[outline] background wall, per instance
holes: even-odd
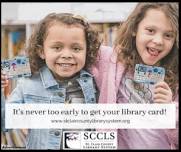
[[[123,2],[125,3],[2,3],[2,7],[1,5],[2,11],[2,20],[3,22],[9,20],[38,20],[42,18],[49,13],[54,12],[70,12],[77,13],[86,17],[91,21],[96,22],[117,22],[125,19],[130,12],[135,6],[136,3],[127,3]]]

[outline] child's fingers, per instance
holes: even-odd
[[[2,73],[1,76],[1,80],[7,80],[8,79],[7,75]]]
[[[158,87],[154,89],[154,94],[162,94],[166,95],[170,93],[170,90],[164,89],[166,88]]]
[[[172,92],[170,88],[166,82],[162,81],[163,82],[158,82],[155,86],[154,90],[153,99],[155,103],[167,103],[172,101]]]
[[[154,103],[165,103],[165,99],[154,99]]]
[[[4,85],[9,83],[8,79],[0,82],[2,83],[0,84],[3,84]]]
[[[3,88],[9,85],[7,84],[9,83],[7,75],[3,74],[1,74],[1,88]]]
[[[167,99],[167,96],[163,94],[155,94],[153,97],[154,100],[160,100],[158,99],[165,100]]]
[[[153,97],[154,103],[167,103],[171,101],[172,97],[172,95],[168,93],[166,94],[160,93],[156,93],[158,94],[154,94]]]
[[[8,86],[8,84],[3,84],[5,85],[1,84],[1,88],[4,88]]]
[[[5,81],[1,81],[1,85],[2,84],[5,85],[3,84],[8,84],[8,80],[3,80]]]
[[[155,89],[160,87],[165,89],[169,90],[170,88],[166,82],[162,81],[159,82],[155,84]]]
[[[166,82],[162,81],[163,82],[158,82],[155,86],[154,90],[154,94],[158,94],[158,93],[170,96],[172,96],[172,92],[170,88]]]

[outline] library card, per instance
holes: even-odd
[[[135,69],[134,76],[134,80],[137,82],[147,83],[154,84],[158,82],[159,81],[163,81],[165,76],[165,69],[161,67],[151,66],[140,64],[136,64]]]
[[[9,79],[11,79],[23,77],[27,77],[31,76],[31,71],[30,67],[29,58],[25,56],[17,56],[13,59],[5,60],[1,61],[1,70],[5,73],[6,73]]]

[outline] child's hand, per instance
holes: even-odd
[[[154,90],[153,99],[155,104],[156,103],[170,103],[172,100],[172,92],[170,88],[166,82],[163,81],[161,82],[156,83]]]
[[[2,73],[2,70],[1,72],[1,88],[6,88],[4,87],[8,86],[9,81],[8,80],[7,75]]]

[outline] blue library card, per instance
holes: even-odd
[[[134,77],[134,81],[138,82],[147,83],[154,84],[158,82],[159,81],[163,81],[165,76],[165,69],[161,67],[151,66],[140,64],[136,64],[135,68]]]
[[[31,76],[31,71],[30,67],[29,58],[25,56],[17,56],[13,59],[5,60],[1,61],[1,70],[5,73],[6,73],[9,79],[24,77],[28,77]]]

